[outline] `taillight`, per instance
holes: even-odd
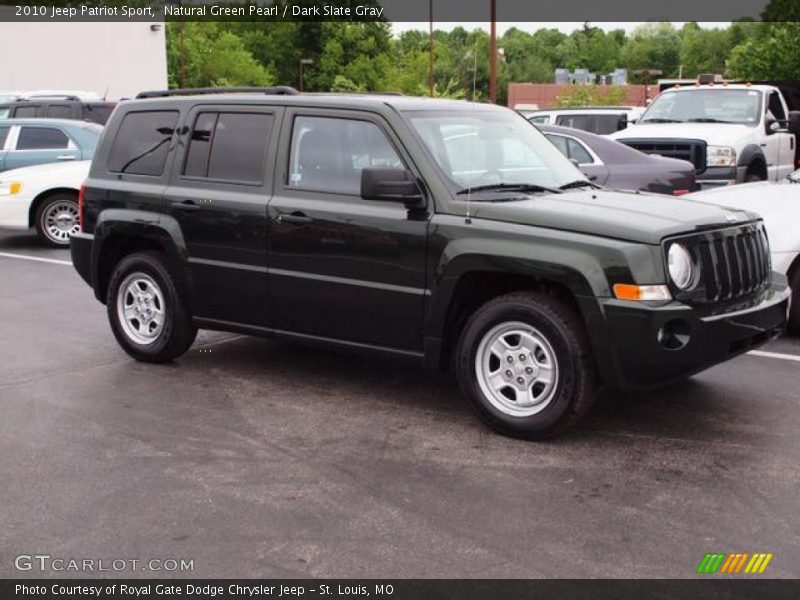
[[[83,232],[85,219],[84,215],[85,207],[84,195],[85,193],[85,185],[81,185],[79,190],[78,201],[78,216],[79,228],[81,232]]]
[[[676,189],[674,190],[673,191],[673,195],[678,196],[686,195],[686,194],[690,193],[690,190],[686,189]]]

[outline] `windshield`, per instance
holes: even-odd
[[[467,188],[521,184],[554,188],[586,177],[568,160],[535,128],[518,115],[509,111],[466,110],[457,112],[425,111],[410,111],[406,112],[414,128],[447,177],[460,191]]]
[[[665,91],[656,98],[638,123],[679,122],[715,122],[745,124],[754,127],[760,120],[761,93],[754,90],[700,89],[686,91]]]

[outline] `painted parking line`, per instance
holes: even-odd
[[[20,259],[21,260],[25,260],[55,264],[72,266],[72,262],[68,261],[25,255],[0,252],[0,257]]]
[[[796,355],[761,351],[751,351],[747,354],[761,357],[800,362],[800,356]]]

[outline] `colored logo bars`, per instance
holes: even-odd
[[[700,574],[712,574],[716,573],[723,574],[758,574],[763,573],[773,557],[773,553],[755,553],[751,554],[747,553],[707,553],[698,567],[696,572]]]

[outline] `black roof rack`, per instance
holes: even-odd
[[[295,88],[288,86],[273,86],[271,87],[231,87],[183,88],[168,90],[160,90],[140,92],[136,97],[138,99],[178,96],[234,93],[254,93],[270,95],[297,95],[300,93]]]

